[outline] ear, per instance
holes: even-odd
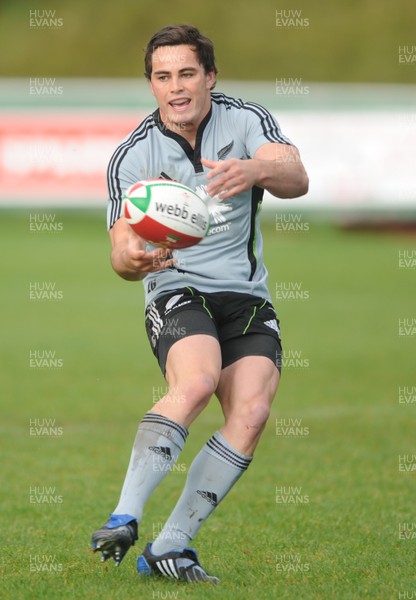
[[[153,85],[151,81],[152,80],[148,80],[150,89],[153,96],[155,96],[155,93]]]
[[[216,76],[214,71],[210,71],[212,72],[207,73],[206,77],[207,85],[207,89],[212,89],[215,84],[216,80]]]

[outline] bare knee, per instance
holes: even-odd
[[[186,402],[196,407],[198,406],[204,408],[207,404],[214,393],[217,385],[217,379],[209,373],[202,372],[188,377],[185,382],[183,382],[173,387],[180,390],[184,402]]]
[[[268,419],[270,415],[270,407],[269,403],[267,399],[261,397],[257,397],[250,401],[247,405],[245,413],[245,419],[248,426],[257,429],[263,429],[266,424]]]
[[[221,430],[228,442],[237,450],[247,456],[251,456],[255,449],[270,415],[270,403],[268,398],[262,396],[258,396],[241,403],[240,407],[235,405],[229,413],[226,409],[224,412],[226,418],[224,427]]]
[[[170,381],[168,392],[154,407],[155,411],[181,423],[187,427],[202,411],[208,403],[217,386],[217,378],[213,375],[203,372],[188,375],[185,379],[185,381],[177,380]]]
[[[230,414],[225,416],[228,423],[236,426],[237,424],[247,430],[261,431],[265,426],[270,415],[270,403],[268,398],[261,396],[257,396],[245,402],[242,402],[240,406],[235,406]]]

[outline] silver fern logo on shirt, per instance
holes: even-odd
[[[234,145],[234,140],[232,140],[232,141],[217,152],[217,156],[218,160],[224,160],[226,157],[231,151]]]

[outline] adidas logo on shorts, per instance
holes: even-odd
[[[264,324],[274,330],[280,335],[280,331],[276,319],[272,319],[272,320],[265,321]]]

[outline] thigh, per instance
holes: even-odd
[[[159,362],[160,367],[168,383],[168,392],[153,406],[155,411],[187,427],[191,424],[206,405],[217,387],[221,371],[221,352],[215,320],[205,299],[194,290],[184,289],[162,297],[149,305],[146,312],[146,329],[153,351]]]
[[[226,419],[234,413],[240,413],[244,405],[254,400],[261,403],[265,406],[270,407],[275,396],[280,378],[279,372],[275,364],[268,358],[261,356],[245,356],[222,370],[217,390],[217,395],[222,407]]]
[[[167,358],[172,347],[178,342],[184,339],[199,335],[211,336],[218,340],[217,327],[212,313],[203,297],[187,287],[162,296],[150,304],[146,309],[145,321],[147,334],[152,350],[158,361],[163,374],[166,375]]]
[[[166,367],[166,379],[170,386],[180,386],[183,388],[192,388],[198,378],[203,380],[204,376],[208,379],[212,379],[211,394],[215,392],[221,375],[221,349],[218,341],[214,336],[197,334],[182,339],[176,342],[170,349],[167,356]]]
[[[183,338],[172,345],[167,355],[166,368],[166,377],[169,387],[167,393],[154,407],[155,411],[183,425],[187,428],[206,406],[217,388],[221,372],[221,350],[218,340],[212,336],[198,334]]]

